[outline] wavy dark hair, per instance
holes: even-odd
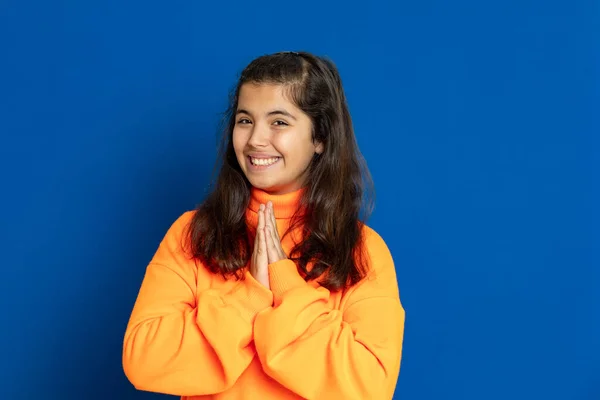
[[[286,234],[301,226],[304,239],[293,248],[289,256],[306,275],[305,280],[318,279],[320,285],[331,290],[340,290],[358,283],[365,275],[368,268],[362,228],[372,210],[374,188],[367,166],[358,148],[344,90],[337,68],[331,60],[305,52],[281,52],[256,58],[243,70],[231,97],[229,107],[225,114],[220,150],[216,166],[217,174],[213,189],[198,207],[189,227],[189,238],[193,257],[202,262],[211,272],[241,278],[241,271],[249,262],[252,252],[245,215],[249,203],[251,186],[240,167],[233,148],[232,137],[240,89],[246,83],[283,85],[290,100],[311,118],[313,129],[313,140],[324,144],[323,152],[314,156],[309,166],[306,186],[301,199],[303,212],[295,215]]]

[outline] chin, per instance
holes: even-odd
[[[253,187],[259,189],[266,191],[270,191],[276,188],[276,187],[277,186],[270,182],[266,182],[263,180],[252,179],[248,179],[248,180]]]
[[[268,193],[273,194],[277,194],[285,190],[285,186],[272,183],[262,182],[260,182],[249,180],[250,183],[254,188],[259,189]]]

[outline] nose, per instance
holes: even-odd
[[[252,130],[251,135],[248,141],[248,145],[252,147],[258,147],[256,148],[265,147],[269,145],[270,139],[270,133],[267,127],[261,126],[263,125],[259,123],[255,123],[255,124]]]

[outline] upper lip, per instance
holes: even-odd
[[[274,158],[278,158],[281,157],[276,155],[272,155],[261,153],[248,153],[247,156],[258,159],[267,159]]]

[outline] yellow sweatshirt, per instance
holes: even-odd
[[[184,400],[284,400],[288,399],[363,400],[392,399],[400,368],[405,314],[401,305],[393,260],[386,244],[374,230],[365,226],[366,242],[371,268],[369,275],[357,285],[339,292],[332,292],[302,278],[294,262],[286,259],[269,265],[270,290],[259,283],[245,270],[245,280],[225,279],[208,271],[203,265],[192,260],[183,233],[194,212],[189,210],[176,220],[164,237],[147,269],[125,333],[122,364],[126,375],[136,389],[180,396]],[[274,196],[253,188],[246,215],[248,226],[257,227],[259,205],[272,201],[280,237],[284,233],[299,203],[300,191]],[[282,242],[283,249],[288,255],[299,235],[285,236]]]

